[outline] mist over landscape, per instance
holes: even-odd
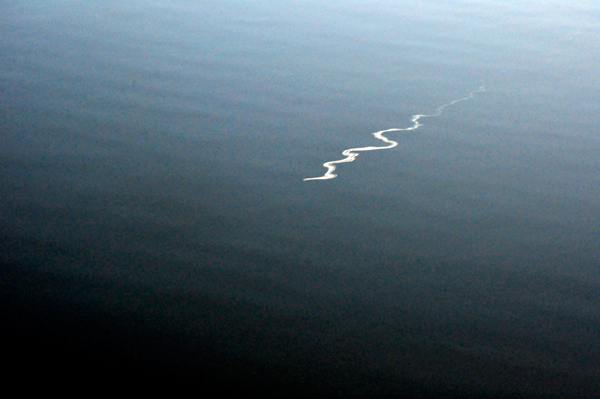
[[[15,376],[24,369],[31,378],[67,376],[102,386],[157,384],[274,397],[600,398],[600,75],[600,2],[562,0],[510,2],[488,0],[410,1],[214,1],[168,0],[146,1],[0,0],[0,312],[8,344],[18,350],[8,360]]]

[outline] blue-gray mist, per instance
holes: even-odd
[[[55,310],[73,323],[70,327],[55,326],[65,346],[72,335],[84,342],[78,320],[97,320],[104,327],[114,315],[120,327],[135,319],[142,331],[167,331],[186,347],[201,346],[226,364],[249,364],[248,369],[281,370],[283,381],[296,381],[299,386],[367,396],[416,388],[435,391],[594,397],[600,375],[600,141],[599,116],[600,3],[559,0],[515,2],[491,1],[243,1],[239,0],[77,1],[0,1],[0,210],[3,296],[35,315]],[[143,349],[167,358],[171,350],[150,343]],[[189,360],[201,376],[205,360],[190,355]],[[330,174],[337,165],[336,179],[302,180]],[[52,325],[51,316],[30,319]],[[386,147],[386,151],[353,151]]]

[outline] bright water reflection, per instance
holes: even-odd
[[[303,179],[304,181],[317,180],[324,180],[336,178],[338,176],[332,172],[336,169],[336,164],[353,162],[359,154],[359,152],[368,151],[387,149],[392,148],[398,145],[398,143],[385,137],[383,133],[391,132],[408,131],[416,130],[423,124],[418,121],[423,118],[427,118],[439,116],[443,111],[447,107],[462,101],[473,98],[474,93],[485,91],[485,86],[481,86],[478,90],[472,92],[466,97],[458,99],[446,104],[439,106],[434,114],[417,114],[412,116],[410,121],[414,124],[407,128],[392,128],[372,133],[374,137],[390,145],[378,147],[373,146],[347,149],[342,152],[342,154],[347,157],[341,160],[325,162],[323,165],[327,170],[323,176]]]

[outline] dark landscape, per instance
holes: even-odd
[[[45,387],[48,392],[77,392],[81,383],[91,392],[154,391],[220,397],[230,393],[266,397],[421,398],[600,398],[600,175],[599,80],[600,4],[559,0],[505,4],[493,1],[277,1],[273,2],[164,0],[116,1],[0,1],[0,317],[5,346],[6,382]]]

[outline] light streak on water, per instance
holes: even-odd
[[[485,91],[485,86],[482,86],[467,95],[466,97],[458,99],[443,105],[439,106],[433,114],[416,114],[411,117],[412,126],[405,128],[392,128],[375,132],[371,134],[376,138],[388,144],[385,146],[372,146],[347,149],[341,153],[346,157],[339,160],[326,162],[323,165],[327,170],[323,176],[308,178],[304,178],[303,181],[316,180],[324,180],[336,178],[338,176],[334,172],[337,164],[353,162],[358,156],[360,152],[386,149],[393,148],[399,144],[395,141],[391,140],[382,134],[389,132],[408,131],[416,130],[423,125],[419,122],[421,118],[437,117],[442,113],[445,108],[461,101],[473,98],[474,94],[476,93]]]

